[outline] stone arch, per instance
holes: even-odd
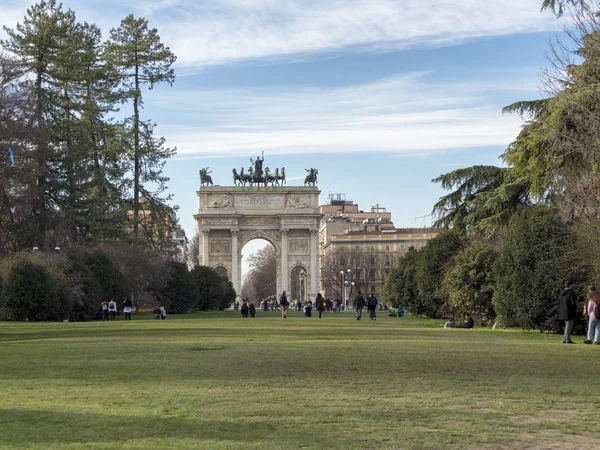
[[[318,196],[320,191],[314,186],[201,186],[197,193],[199,200],[198,214],[194,216],[197,221],[200,234],[199,251],[199,260],[201,264],[213,267],[221,266],[226,269],[237,293],[241,292],[241,255],[243,247],[253,239],[264,239],[274,247],[277,258],[277,292],[290,291],[290,274],[294,267],[302,267],[308,278],[307,293],[312,299],[320,289],[319,276],[319,254],[318,233],[321,217],[318,207]]]
[[[274,247],[276,251],[277,256],[280,257],[281,253],[280,236],[277,240],[273,235],[275,233],[266,233],[262,230],[249,230],[240,232],[239,242],[238,249],[240,253],[243,247],[251,241],[257,239],[262,239],[266,241]]]

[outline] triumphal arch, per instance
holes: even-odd
[[[241,250],[248,241],[259,238],[267,240],[275,247],[277,256],[277,291],[279,295],[285,290],[290,293],[291,272],[300,267],[307,276],[306,284],[309,295],[313,300],[320,289],[319,270],[319,253],[318,232],[320,221],[318,202],[319,191],[314,182],[312,186],[284,186],[268,185],[265,178],[257,177],[257,183],[241,183],[235,186],[201,186],[197,194],[199,198],[199,211],[195,216],[200,234],[199,257],[200,264],[212,267],[229,277],[238,295],[241,291]],[[237,174],[234,169],[234,181]]]

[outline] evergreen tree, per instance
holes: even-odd
[[[32,145],[34,149],[31,157],[34,162],[35,182],[27,187],[30,191],[32,219],[35,229],[35,238],[38,243],[48,243],[49,233],[56,228],[59,221],[56,216],[61,207],[61,187],[56,178],[54,172],[60,164],[60,153],[53,143],[52,129],[55,118],[59,117],[59,96],[56,87],[62,75],[61,69],[69,55],[69,38],[75,27],[75,14],[70,10],[65,11],[53,0],[39,2],[29,8],[22,24],[18,23],[15,30],[4,28],[9,39],[1,41],[2,47],[16,56],[23,87],[31,92],[33,107],[29,120],[32,125]]]
[[[162,174],[162,166],[167,158],[173,154],[174,150],[164,148],[164,139],[153,137],[153,124],[140,120],[140,109],[143,105],[142,88],[146,84],[151,90],[155,84],[165,82],[172,84],[175,78],[174,71],[171,66],[176,60],[175,55],[161,43],[157,30],[148,28],[148,22],[143,18],[136,19],[133,15],[129,15],[121,23],[119,28],[111,30],[106,54],[108,63],[118,71],[122,89],[123,100],[131,100],[133,104],[133,116],[125,122],[131,127],[132,143],[131,157],[133,165],[133,208],[132,228],[136,238],[140,228],[140,206],[142,196],[152,198],[154,204],[163,204],[157,196],[164,192],[167,179]],[[150,191],[150,185],[156,186],[156,191]]]

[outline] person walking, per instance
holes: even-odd
[[[108,306],[109,320],[113,320],[112,321],[116,320],[116,316],[117,308],[116,302],[112,299],[111,299],[108,304]]]
[[[322,318],[322,315],[325,310],[326,306],[325,305],[325,301],[321,294],[322,293],[318,293],[315,300],[315,306],[319,314],[319,318]]]
[[[244,299],[243,303],[242,303],[240,311],[243,318],[248,318],[249,309],[247,301]]]
[[[123,304],[123,311],[125,315],[125,320],[131,320],[132,302],[131,298],[127,297]]]
[[[251,318],[255,318],[256,309],[254,303],[249,303],[248,310]]]
[[[600,345],[600,296],[594,286],[590,286],[588,290],[588,302],[585,311],[588,317],[588,324],[587,337],[583,344],[591,344],[593,340],[595,344]]]
[[[281,296],[280,299],[280,303],[282,314],[282,318],[287,319],[287,312],[289,308],[289,303],[287,299],[286,292],[287,291],[283,291]]]
[[[560,295],[559,304],[559,320],[565,320],[565,326],[563,344],[572,344],[574,343],[571,338],[571,334],[574,326],[576,311],[576,295],[574,291],[571,287],[572,285],[571,281],[566,281],[564,289]]]
[[[355,309],[356,319],[356,320],[360,321],[362,316],[362,310],[366,303],[364,298],[361,294],[361,291],[359,290],[357,295],[354,300],[353,305]]]
[[[161,316],[161,320],[165,320],[167,316],[167,313],[164,307],[161,304],[160,308]]]
[[[378,303],[376,297],[372,294],[371,293],[367,300],[367,308],[369,312],[369,316],[370,320],[376,320],[376,310]]]

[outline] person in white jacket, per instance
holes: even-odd
[[[115,318],[117,310],[117,305],[113,298],[112,298],[108,304],[109,320],[115,320]]]

